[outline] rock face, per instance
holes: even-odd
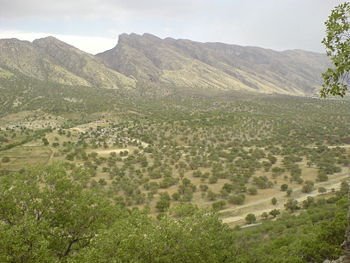
[[[96,55],[109,67],[126,75],[135,78],[140,81],[166,86],[178,87],[190,89],[219,90],[240,90],[267,93],[275,93],[299,95],[312,94],[321,86],[321,74],[329,64],[326,55],[298,50],[280,52],[254,47],[246,47],[217,43],[201,43],[188,40],[177,40],[170,38],[162,39],[149,34],[140,35],[134,34],[122,34],[115,48]]]

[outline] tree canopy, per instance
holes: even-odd
[[[324,82],[323,87],[321,90],[321,97],[325,97],[329,95],[339,96],[343,97],[346,93],[349,87],[350,81],[349,75],[350,69],[350,2],[345,2],[334,8],[325,24],[326,26],[326,36],[322,42],[325,45],[327,54],[332,61],[333,67],[328,69],[323,75]]]

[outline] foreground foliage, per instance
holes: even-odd
[[[322,199],[310,205],[307,211],[296,216],[285,213],[276,222],[268,221],[252,229],[233,230],[219,220],[215,213],[199,210],[191,205],[181,206],[173,209],[171,214],[156,220],[148,216],[146,212],[122,209],[113,204],[103,193],[95,189],[90,190],[85,172],[75,167],[69,174],[65,165],[55,164],[55,165],[0,177],[0,262],[319,262],[323,259],[336,257],[341,253],[340,246],[346,226],[346,192],[341,192],[326,201]]]
[[[323,41],[326,48],[327,54],[330,58],[334,67],[329,69],[323,74],[324,84],[323,88],[321,91],[321,96],[324,97],[331,95],[344,96],[349,88],[350,56],[350,2],[344,2],[336,7],[332,12],[326,23],[327,34]]]

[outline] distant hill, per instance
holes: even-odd
[[[188,40],[176,40],[171,38],[161,39],[150,34],[139,35],[135,34],[122,34],[115,48],[104,52],[97,55],[106,65],[126,75],[149,84],[166,86],[170,88],[182,88],[196,90],[234,90],[297,95],[308,95],[317,91],[321,84],[321,74],[329,64],[327,57],[322,54],[297,50],[281,52],[255,47],[246,47],[217,43],[201,43]]]
[[[116,46],[112,49],[94,56],[84,52],[53,37],[48,37],[36,40],[32,42],[13,39],[6,39],[0,40],[0,80],[9,79],[15,76],[25,76],[46,83],[53,83],[67,86],[130,90],[142,95],[146,90],[148,94],[168,95],[174,93],[180,94],[184,92],[199,93],[209,95],[213,92],[228,91],[244,91],[262,93],[271,93],[295,95],[310,95],[315,93],[321,85],[321,74],[329,64],[327,57],[322,54],[297,50],[280,52],[254,47],[246,47],[217,43],[201,43],[188,40],[176,40],[171,38],[161,39],[150,34],[139,35],[135,34],[122,34]]]
[[[63,42],[53,37],[46,37],[48,38],[39,39],[32,42],[22,41],[15,39],[6,39],[0,40],[0,76],[9,77],[19,73],[32,78],[44,81],[58,83],[66,85],[83,86],[107,88],[131,88],[135,87],[136,81],[108,68],[100,62],[96,60],[93,56]]]

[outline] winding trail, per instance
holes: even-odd
[[[275,196],[279,202],[274,207],[271,203],[271,197],[266,198],[250,203],[232,208],[226,209],[219,212],[224,223],[231,224],[245,220],[246,214],[253,213],[258,216],[265,212],[269,212],[274,209],[284,209],[284,205],[287,200],[291,198],[301,202],[307,199],[307,197],[313,197],[317,196],[322,195],[315,190],[310,193],[302,193],[301,190],[302,187],[297,187],[293,192],[291,197],[286,197],[286,192],[281,192]],[[328,193],[333,189],[338,190],[340,187],[341,181],[349,179],[349,173],[343,173],[345,174],[336,175],[336,178],[329,179],[327,182],[316,183],[315,188],[322,187],[326,188]]]

